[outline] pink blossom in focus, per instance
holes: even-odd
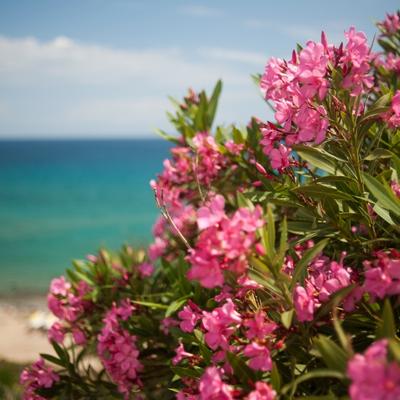
[[[210,288],[224,285],[223,270],[227,269],[238,274],[242,274],[248,267],[247,255],[251,252],[256,240],[255,231],[263,225],[262,212],[260,207],[255,207],[254,211],[244,208],[239,208],[233,215],[229,217],[224,213],[222,208],[224,203],[222,196],[217,196],[211,200],[208,206],[202,207],[199,211],[200,225],[203,229],[201,231],[194,248],[190,250],[187,258],[192,267],[188,272],[188,278],[192,280],[198,280],[203,287]]]

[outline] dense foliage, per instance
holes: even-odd
[[[222,84],[218,82],[212,94],[190,92],[169,116],[179,136],[159,132],[175,144],[161,174],[151,183],[162,215],[154,227],[154,242],[146,251],[125,247],[117,255],[104,251],[74,264],[67,277],[53,280],[48,297],[49,308],[59,319],[48,332],[57,355],[44,355],[21,375],[26,399],[179,399],[220,400],[325,399],[350,398],[354,400],[400,399],[400,300],[400,13],[395,13],[378,25],[381,53],[373,52],[364,34],[350,27],[339,47],[331,44],[323,33],[320,42],[310,42],[294,51],[290,60],[270,59],[259,82],[264,97],[276,114],[274,123],[252,119],[244,129],[233,126],[212,128]]]

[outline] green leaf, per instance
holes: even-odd
[[[364,172],[363,174],[364,181],[368,189],[372,194],[378,201],[381,206],[393,212],[398,216],[400,216],[400,201],[396,199],[393,193],[389,193],[390,187],[389,189],[381,183],[374,177]]]
[[[303,283],[307,273],[307,267],[318,254],[320,254],[325,247],[329,243],[329,238],[327,238],[322,240],[316,244],[311,248],[305,251],[300,261],[297,262],[296,265],[290,286],[290,289],[293,290],[297,282]]]
[[[279,391],[281,387],[282,381],[279,371],[275,362],[274,361],[272,365],[271,376],[271,383],[273,388],[277,391]]]
[[[315,167],[334,175],[343,175],[343,174],[338,164],[339,159],[336,158],[330,154],[323,150],[318,148],[301,145],[294,145],[293,148],[301,157],[303,159],[311,164]]]
[[[182,307],[186,302],[190,295],[186,295],[172,302],[168,307],[165,314],[166,317],[169,317]]]
[[[164,139],[168,141],[173,143],[178,144],[180,143],[179,139],[173,136],[168,134],[164,131],[156,128],[155,133],[160,136]]]
[[[40,356],[44,359],[54,364],[58,365],[62,367],[66,367],[65,363],[61,360],[54,356],[48,354],[40,353]]]
[[[381,321],[377,324],[376,334],[377,338],[395,338],[396,334],[396,326],[393,312],[391,304],[389,299],[386,299],[384,303]]]
[[[267,214],[267,226],[263,230],[263,235],[262,239],[264,247],[266,250],[266,256],[271,265],[275,255],[275,242],[276,238],[275,227],[275,223],[273,214],[271,206],[269,204]]]
[[[364,160],[370,161],[383,158],[391,158],[393,153],[388,150],[381,148],[375,148],[366,158],[365,156]]]
[[[290,389],[293,395],[296,391],[297,387],[299,384],[308,380],[319,378],[334,378],[342,380],[346,378],[344,374],[335,370],[323,369],[317,369],[302,375],[290,383],[284,386],[281,391],[281,394],[286,394]]]
[[[330,196],[331,198],[347,200],[354,200],[353,196],[347,193],[340,191],[333,187],[315,183],[315,184],[300,186],[292,190],[295,192],[299,192],[310,197],[319,199],[323,199],[327,196]]]
[[[319,335],[314,341],[315,345],[322,357],[325,363],[329,369],[338,371],[343,372],[346,370],[347,362],[348,357],[344,350],[333,341],[329,338],[323,335]]]
[[[131,300],[132,303],[138,304],[146,307],[158,309],[163,309],[165,310],[169,307],[167,306],[162,304],[145,301]]]
[[[219,99],[222,89],[222,81],[220,80],[219,79],[214,89],[208,104],[208,120],[209,126],[211,129],[214,120],[218,104]]]
[[[389,350],[394,359],[399,363],[400,363],[400,344],[398,340],[396,339],[391,338],[390,340],[389,338]]]
[[[174,366],[172,366],[170,367],[173,372],[180,377],[186,377],[197,378],[201,377],[203,371],[201,369],[195,368],[197,369],[191,368],[180,367]]]
[[[292,322],[294,314],[294,310],[292,309],[281,313],[280,318],[281,316],[281,321],[283,325],[286,329],[290,329]]]

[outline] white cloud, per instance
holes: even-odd
[[[195,49],[189,54],[178,48],[160,49],[119,49],[74,41],[67,37],[61,36],[45,42],[32,37],[24,38],[0,37],[0,86],[3,101],[0,101],[0,135],[78,135],[82,133],[87,135],[115,133],[123,135],[144,134],[158,126],[167,127],[165,111],[168,107],[167,95],[181,97],[188,87],[210,89],[219,77],[225,81],[224,98],[231,107],[222,107],[220,120],[229,122],[227,116],[234,116],[237,121],[246,122],[252,110],[257,110],[258,99],[249,77],[250,73],[262,70],[266,58],[259,54],[234,49],[212,48]],[[246,100],[244,105],[229,99],[243,99],[253,95],[253,102]]]

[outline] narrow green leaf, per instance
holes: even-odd
[[[218,104],[219,99],[222,89],[222,81],[220,80],[219,79],[214,89],[208,104],[208,120],[209,126],[211,129],[214,120]]]
[[[380,205],[396,214],[398,216],[400,216],[400,202],[394,195],[394,194],[389,192],[387,188],[374,177],[366,173],[363,174],[364,181],[368,189],[372,194],[379,202]]]
[[[342,380],[346,378],[344,374],[340,372],[335,370],[323,369],[317,369],[302,375],[290,383],[284,386],[281,391],[281,394],[286,394],[290,390],[294,394],[296,390],[298,385],[303,382],[313,379],[320,378],[334,378]]]
[[[301,145],[296,145],[292,147],[300,156],[303,159],[311,164],[315,167],[334,175],[344,175],[340,168],[338,160],[335,157],[323,150],[318,148]]]
[[[138,304],[146,307],[158,309],[163,309],[165,310],[169,307],[167,306],[162,304],[145,301],[131,300],[132,303]]]
[[[273,362],[271,373],[271,383],[273,388],[277,391],[279,391],[281,387],[282,381],[279,371],[275,362]]]
[[[186,295],[172,302],[168,307],[165,314],[166,317],[169,317],[182,307],[186,302],[190,295]]]
[[[329,338],[323,335],[319,335],[314,341],[315,345],[322,357],[325,363],[329,369],[338,371],[343,372],[346,370],[347,362],[348,357],[344,350],[333,341]]]
[[[329,242],[329,238],[327,238],[322,240],[316,244],[311,248],[305,251],[301,259],[297,262],[292,279],[290,285],[290,289],[293,290],[297,282],[303,283],[307,273],[307,267],[318,254],[322,252],[322,251]]]
[[[393,312],[391,304],[389,299],[385,299],[383,308],[382,317],[381,321],[378,323],[376,333],[377,338],[395,338],[396,334],[396,326]]]

